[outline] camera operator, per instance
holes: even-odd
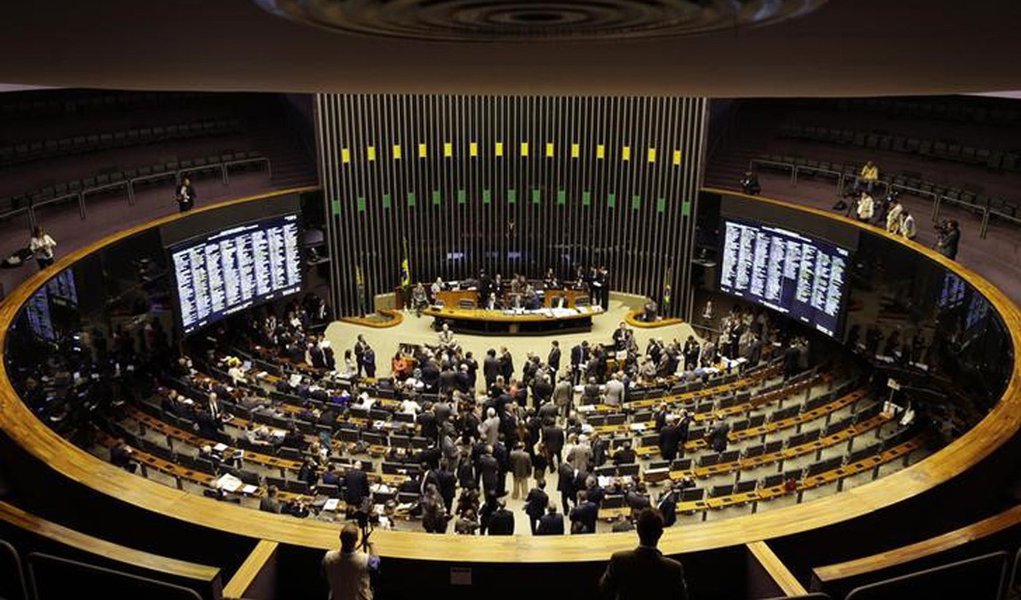
[[[937,239],[935,249],[941,254],[952,260],[956,258],[960,239],[960,232],[958,222],[955,220],[945,219],[936,225]]]
[[[372,600],[373,596],[371,577],[379,568],[380,559],[367,535],[363,534],[359,550],[359,529],[354,523],[346,523],[340,533],[340,549],[326,552],[322,562],[323,570],[330,587],[330,600]]]

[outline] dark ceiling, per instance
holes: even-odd
[[[291,22],[266,13],[249,0],[102,0],[11,0],[5,3],[0,24],[0,82],[63,86],[136,89],[376,92],[642,94],[707,95],[716,97],[925,94],[1021,89],[1021,32],[1021,0],[831,0],[812,15],[763,28],[678,38],[626,41],[523,44],[418,42],[335,33]]]

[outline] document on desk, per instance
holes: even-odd
[[[226,450],[227,450],[228,446],[225,444],[221,442],[222,443],[218,443],[212,448],[215,452],[219,452],[221,453]]]
[[[323,510],[330,511],[337,511],[339,503],[339,499],[331,498],[326,501],[323,506]]]
[[[241,480],[229,474],[225,474],[218,479],[213,484],[214,488],[233,493],[240,489],[244,483]]]
[[[241,490],[243,494],[247,495],[251,495],[258,491],[258,486],[249,484],[244,486]]]

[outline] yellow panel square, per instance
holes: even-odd
[[[604,159],[605,157],[605,146],[602,144],[598,144],[596,150],[596,158],[599,159]]]
[[[675,166],[680,165],[682,157],[681,152],[680,150],[674,150],[673,152],[672,161]]]
[[[571,148],[571,157],[576,159],[580,157],[580,145],[576,143],[572,143]]]
[[[529,153],[529,146],[528,142],[522,142],[520,145],[520,153],[522,157],[527,157]]]
[[[477,157],[478,155],[478,144],[475,142],[470,142],[469,148],[469,152],[471,157]]]
[[[341,151],[341,159],[343,163],[349,163],[350,161],[350,150],[347,148],[343,148]]]
[[[648,162],[653,163],[657,162],[656,161],[656,149],[654,148],[650,148],[648,149],[647,158]]]
[[[400,145],[399,144],[395,144],[394,146],[393,144],[393,157],[396,161],[396,159],[401,159],[402,157],[402,149]]]
[[[495,155],[498,157],[502,157],[504,153],[504,146],[502,142],[496,142],[495,145]]]
[[[450,158],[448,157],[452,157],[453,151],[453,147],[451,142],[445,142],[444,145],[444,156]]]
[[[554,144],[549,142],[545,144],[545,149],[546,157],[553,157],[554,155]]]
[[[376,157],[376,150],[374,146],[368,146],[367,149],[367,159],[370,161],[374,161]]]
[[[418,144],[418,154],[419,158],[426,158],[427,156],[427,145],[423,143],[419,143],[421,144]]]
[[[630,159],[630,147],[628,146],[624,146],[622,150],[622,160],[627,161]]]

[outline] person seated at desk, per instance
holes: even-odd
[[[282,503],[278,500],[278,488],[272,485],[267,488],[267,494],[260,499],[259,511],[261,511],[279,514],[282,513],[283,507]]]
[[[621,448],[620,448],[613,454],[613,461],[615,465],[635,463],[637,459],[636,453],[632,448],[630,440],[625,440]]]
[[[411,398],[406,398],[400,402],[401,413],[405,414],[409,414],[416,415],[421,411],[421,407],[418,402]]]
[[[245,436],[249,443],[258,446],[264,446],[275,445],[279,439],[266,425],[262,424],[249,423],[245,432]]]
[[[470,508],[460,513],[455,522],[455,533],[461,535],[476,535],[480,526],[476,509]]]
[[[530,284],[526,288],[524,294],[524,305],[527,310],[538,310],[542,306],[538,294]]]
[[[442,291],[444,287],[443,280],[438,276],[431,286],[430,291],[434,303],[436,302],[438,293]]]
[[[338,486],[341,484],[343,476],[342,472],[336,469],[336,467],[333,462],[328,462],[321,476],[321,484]]]
[[[110,462],[114,465],[133,473],[138,468],[132,461],[132,455],[134,451],[130,448],[123,439],[117,439],[115,443],[110,449]]]
[[[484,308],[487,310],[498,310],[502,309],[502,304],[497,298],[496,293],[490,293],[484,304]]]
[[[544,281],[544,290],[551,290],[560,289],[561,285],[558,279],[555,274],[554,269],[549,268],[545,276]]]

